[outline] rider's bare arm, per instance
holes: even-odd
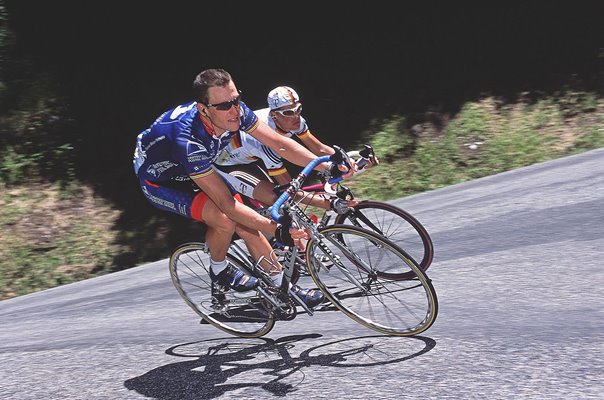
[[[335,153],[335,150],[331,147],[323,143],[309,131],[303,136],[299,138],[305,146],[313,153],[318,156],[330,155]]]
[[[281,157],[297,165],[302,166],[306,165],[316,158],[315,154],[314,154],[305,147],[301,145],[292,139],[278,134],[265,123],[260,120],[257,128],[249,134],[273,150]],[[318,165],[316,169],[323,172],[328,166],[327,162]]]

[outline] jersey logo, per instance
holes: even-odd
[[[202,145],[196,142],[188,141],[187,144],[187,156],[194,155],[200,153],[207,152],[206,148]]]
[[[170,115],[170,119],[175,119],[180,115],[190,110],[195,104],[196,103],[193,103],[187,106],[180,105],[175,108]]]

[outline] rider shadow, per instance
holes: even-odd
[[[435,347],[436,343],[433,339],[420,336],[402,338],[379,335],[343,339],[316,346],[303,351],[296,357],[289,352],[295,348],[298,341],[300,346],[305,344],[304,340],[309,340],[321,338],[319,334],[285,336],[275,340],[267,338],[248,339],[236,338],[220,338],[177,345],[166,350],[166,354],[179,357],[193,358],[192,360],[173,363],[156,368],[140,376],[124,381],[125,388],[138,392],[146,397],[166,400],[211,399],[219,397],[230,391],[254,387],[260,388],[276,396],[285,396],[296,391],[298,386],[306,379],[305,370],[315,367],[362,367],[377,366],[398,363],[420,356]]]

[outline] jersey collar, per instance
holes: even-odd
[[[219,139],[226,135],[230,133],[230,131],[226,130],[221,134],[219,135],[216,134],[216,131],[212,125],[210,121],[203,117],[201,113],[198,113],[199,116],[201,121],[204,126],[205,130],[214,138]]]

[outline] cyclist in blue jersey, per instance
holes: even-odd
[[[315,158],[314,154],[293,140],[280,135],[259,119],[245,104],[230,74],[222,69],[207,69],[197,75],[193,84],[195,101],[180,105],[165,112],[156,119],[151,126],[137,136],[133,164],[144,196],[155,207],[202,222],[207,225],[206,239],[210,252],[210,274],[213,281],[238,291],[252,290],[258,283],[257,279],[246,274],[226,262],[226,255],[232,237],[235,233],[244,241],[251,256],[257,261],[264,257],[261,265],[272,277],[276,284],[280,284],[282,277],[281,268],[263,232],[274,236],[285,245],[293,245],[293,240],[306,235],[302,230],[282,225],[260,215],[242,203],[235,190],[226,183],[214,170],[213,163],[239,130],[246,132],[292,163],[303,166]],[[294,287],[295,291],[309,307],[314,307],[324,299],[320,291]],[[316,169],[344,173],[344,179],[354,174],[355,165],[347,172],[344,167],[322,163]]]

